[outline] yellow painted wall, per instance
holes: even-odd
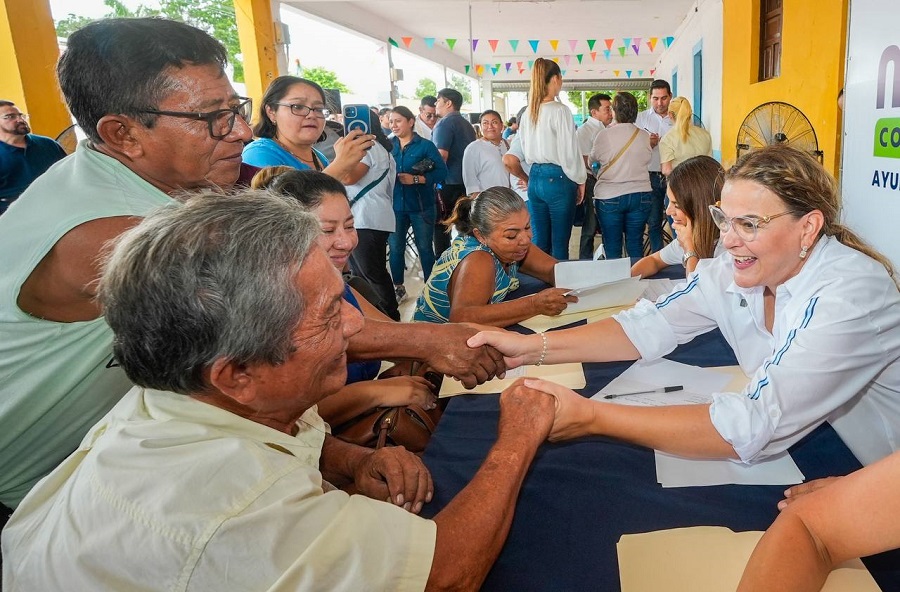
[[[0,92],[1,98],[13,101],[22,111],[31,114],[30,124],[35,134],[55,137],[72,123],[59,90],[55,75],[55,65],[59,54],[56,36],[48,0],[0,0]]]
[[[276,50],[275,26],[271,8],[271,0],[233,0],[244,65],[245,82],[248,96],[253,99],[254,111],[254,119],[259,111],[262,97],[272,80],[279,75]]]
[[[752,109],[768,101],[782,101],[797,107],[810,121],[817,135],[819,149],[824,151],[824,167],[836,175],[839,168],[838,142],[841,116],[836,101],[838,92],[843,86],[845,64],[848,0],[783,0],[781,76],[758,83],[759,41],[759,0],[723,0],[723,31],[722,152],[723,164],[731,165],[736,157],[736,138],[741,124]]]

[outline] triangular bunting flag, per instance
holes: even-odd
[[[579,64],[581,64],[584,56],[584,54],[577,54],[576,57],[578,61]]]
[[[525,71],[525,69],[520,67],[518,71],[520,75],[524,73]]]
[[[589,49],[589,50],[593,51],[594,46],[596,42],[596,40],[594,39],[588,39],[587,42]]]
[[[534,61],[533,60],[529,60],[528,63],[528,68],[529,70],[533,68]]]
[[[578,42],[577,40],[569,40],[568,42],[570,47],[570,51],[574,52]]]
[[[480,76],[483,74],[484,70],[484,66],[479,64],[480,65],[476,65],[476,73],[479,77]]]
[[[517,40],[509,40],[509,43],[513,51],[513,52],[517,52],[517,49],[519,41]]]
[[[656,69],[651,69],[650,72],[650,76],[654,76],[656,71]]]
[[[499,68],[495,66],[491,66],[492,73],[495,77],[497,73],[499,69]]]
[[[423,40],[426,45],[429,49],[434,47],[435,38],[425,37],[427,38],[423,38]]]
[[[566,73],[566,71],[565,69],[561,69],[561,76],[564,77],[565,77]]]
[[[477,39],[473,39],[471,42],[472,51],[474,51],[478,48],[477,47],[479,40]]]
[[[609,50],[604,50],[603,53],[607,61],[609,61],[611,53],[611,51]]]
[[[625,57],[626,47],[622,46],[624,47],[619,47],[618,50],[620,57]]]
[[[611,50],[613,44],[615,40],[613,39],[604,39],[604,42],[608,50]]]
[[[638,76],[641,77],[643,77],[644,70],[639,70],[638,72]]]
[[[670,47],[671,45],[674,41],[674,37],[673,36],[669,36],[664,39],[664,43],[666,48]]]
[[[529,40],[528,42],[532,49],[535,54],[538,50],[539,40]]]
[[[507,73],[509,72],[512,65],[510,62],[506,62],[508,63],[505,63],[505,69]]]
[[[635,53],[635,55],[639,55],[639,52],[640,46],[636,44],[632,44],[631,48]]]
[[[658,38],[656,37],[651,37],[647,42],[647,44],[651,52],[655,51],[655,46],[656,46],[658,42]]]
[[[399,45],[394,39],[389,37],[388,40],[389,44],[395,47],[399,47]]]
[[[627,49],[631,44],[631,39],[630,37],[628,38],[623,38],[623,44]]]
[[[559,58],[557,57],[553,57],[552,60],[554,62],[557,64],[559,64]]]
[[[630,78],[631,78],[632,74],[632,70],[627,70],[626,73],[627,77]]]
[[[618,70],[613,70],[614,75],[617,77],[619,77],[620,73],[620,71]]]
[[[564,58],[564,60],[566,64],[566,66],[569,66],[571,57],[569,55],[565,55]]]
[[[518,61],[519,62],[516,62],[517,67],[521,72],[524,68],[523,63],[522,61]]]
[[[470,70],[470,66],[469,65],[465,65],[464,67],[465,71],[465,74],[468,74]]]
[[[592,61],[596,61],[597,52],[593,51],[589,54],[591,55],[591,59]]]
[[[492,51],[492,52],[496,52],[497,46],[499,42],[499,40],[493,39],[489,39],[488,42],[491,47]]]
[[[402,37],[401,39],[408,50],[410,48],[413,38],[411,37]]]
[[[549,42],[553,51],[557,51],[559,41],[558,40],[550,39]]]
[[[640,46],[642,37],[634,37],[633,36],[631,45],[635,45]]]
[[[445,40],[450,50],[452,51],[457,41],[457,39],[452,39],[448,38]]]

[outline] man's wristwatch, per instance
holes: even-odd
[[[419,177],[418,175],[414,175],[413,178],[413,184],[419,184]]]
[[[682,263],[685,267],[689,259],[694,258],[699,258],[696,252],[694,251],[686,251],[683,256],[682,259]]]

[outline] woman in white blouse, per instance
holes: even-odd
[[[531,165],[528,186],[528,192],[534,244],[560,261],[569,258],[568,247],[575,215],[575,207],[584,197],[585,168],[575,135],[576,129],[570,109],[556,100],[562,86],[562,76],[558,64],[540,57],[533,64],[528,109],[523,115],[518,132],[525,158]]]
[[[506,187],[510,186],[509,174],[503,164],[502,156],[507,153],[509,146],[506,140],[502,138],[503,125],[501,115],[493,110],[487,110],[480,115],[480,123],[483,136],[466,147],[463,159],[463,178],[467,193],[472,194],[495,186]]]
[[[839,201],[834,180],[810,154],[781,144],[758,149],[742,157],[726,176],[720,206],[709,207],[728,253],[700,261],[689,280],[655,302],[640,300],[636,306],[613,317],[571,329],[527,336],[506,332],[482,332],[468,341],[472,348],[489,343],[505,355],[509,369],[524,364],[582,361],[655,360],[673,351],[677,345],[719,327],[750,382],[741,390],[711,393],[711,403],[660,407],[640,407],[593,401],[553,383],[536,380],[525,384],[557,396],[557,413],[550,439],[560,440],[587,435],[603,435],[686,457],[729,458],[751,463],[786,450],[827,420],[858,460],[869,465],[900,447],[900,297],[890,262],[840,223]]]

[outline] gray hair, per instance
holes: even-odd
[[[454,225],[460,234],[471,235],[476,228],[483,236],[490,234],[498,223],[510,216],[527,208],[526,204],[516,192],[509,188],[500,186],[495,186],[471,196],[459,199],[452,214],[444,223],[449,228]]]
[[[320,232],[318,220],[304,209],[296,200],[262,191],[244,190],[231,194],[201,192],[185,203],[164,207],[145,218],[139,225],[122,235],[106,260],[97,295],[105,318],[114,333],[114,355],[130,379],[140,386],[188,394],[205,390],[203,371],[220,357],[239,364],[258,363],[281,364],[292,350],[292,335],[304,312],[304,301],[295,286],[296,275]]]

